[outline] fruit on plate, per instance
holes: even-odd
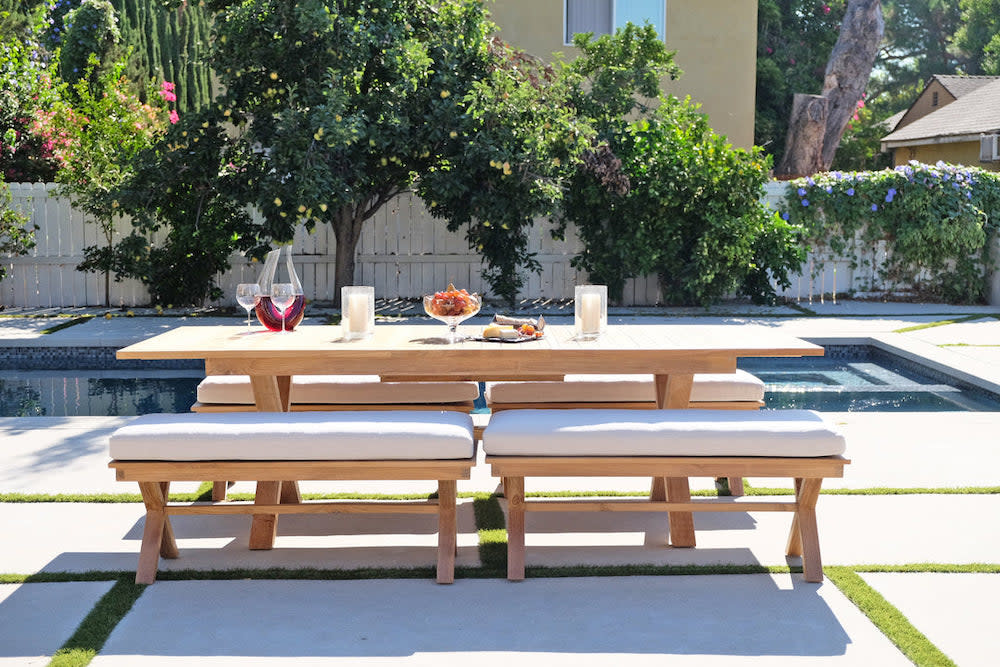
[[[458,290],[450,282],[445,291],[436,292],[428,301],[426,306],[429,314],[438,317],[450,317],[477,314],[480,304],[478,295],[468,293],[466,289]]]

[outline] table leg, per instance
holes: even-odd
[[[291,376],[264,376],[252,375],[250,378],[256,406],[258,411],[277,412],[284,412],[289,410],[290,402],[290,390]]]
[[[686,408],[689,404],[694,375],[690,373],[672,373],[668,375],[655,375],[654,379],[656,388],[657,405],[662,409],[677,409]]]
[[[249,541],[249,549],[254,550],[268,550],[272,548],[277,531],[277,515],[271,514],[255,514],[253,516]],[[279,502],[282,483],[278,481],[258,481],[255,494],[255,504],[273,505]]]
[[[669,533],[671,545],[675,547],[695,547],[695,535],[693,521],[693,514],[689,512],[668,512],[669,520]],[[688,478],[666,478],[666,494],[668,502],[690,502],[691,499]]]
[[[290,396],[291,376],[265,376],[251,375],[250,378],[256,406],[258,411],[287,412],[290,407]],[[282,482],[258,482],[254,501],[259,504],[286,503],[297,503],[302,501],[297,481],[286,481]],[[271,549],[276,535],[278,516],[273,514],[262,514],[253,516],[249,541],[251,549]]]

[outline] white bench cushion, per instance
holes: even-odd
[[[580,375],[570,374],[561,382],[493,382],[486,385],[485,396],[488,403],[534,403],[639,402],[655,402],[656,396],[653,376],[648,374],[632,375]],[[703,402],[755,402],[763,400],[765,387],[763,382],[746,371],[738,370],[734,373],[718,374],[695,374],[692,388],[690,401]]]
[[[487,455],[508,456],[747,456],[814,457],[841,454],[845,449],[844,437],[813,410],[780,410],[744,411],[687,409],[677,410],[580,409],[558,410],[518,409],[493,413],[483,436],[483,448]]]
[[[405,460],[465,459],[474,456],[473,422],[469,414],[452,411],[393,411],[306,412],[284,413],[264,412],[153,414],[138,417],[112,434],[108,443],[111,457],[118,460],[198,461],[204,460]]]
[[[479,395],[478,382],[381,382],[378,375],[293,375],[290,393],[291,404],[410,404],[449,403],[475,400]],[[197,387],[197,400],[202,403],[213,404],[254,404],[254,399],[249,377],[244,375],[208,376]]]

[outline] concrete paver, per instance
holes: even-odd
[[[46,665],[51,657],[72,634],[81,621],[99,600],[112,587],[113,581],[92,582],[4,584],[0,584],[0,667],[22,667],[28,665]]]
[[[780,575],[538,579],[516,584],[495,580],[460,580],[451,586],[438,586],[428,581],[340,581],[163,582],[148,589],[109,638],[93,667],[131,666],[141,656],[143,665],[182,665],[204,658],[216,663],[219,655],[244,665],[504,665],[517,664],[578,665],[696,665],[798,665],[853,664],[905,665],[910,663],[831,585],[792,584]],[[220,619],[220,609],[261,610],[232,616]],[[741,605],[727,604],[727,600],[753,600],[753,614]]]
[[[910,622],[955,663],[964,667],[988,667],[996,664],[996,620],[994,614],[976,601],[996,600],[1000,593],[1000,575],[979,573],[861,573],[861,577],[907,617]]]

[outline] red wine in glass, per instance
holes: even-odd
[[[269,295],[261,295],[256,306],[256,315],[261,324],[271,331],[282,331],[282,314],[272,303]],[[286,331],[290,331],[301,322],[304,316],[304,310],[305,302],[304,295],[298,294],[285,312],[285,322],[284,327]]]

